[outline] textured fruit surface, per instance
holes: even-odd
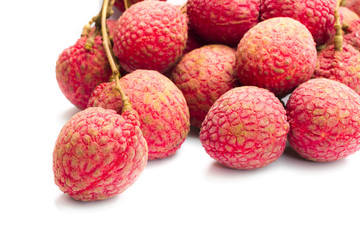
[[[172,80],[182,92],[186,99],[190,112],[190,120],[191,124],[199,128],[205,117],[208,111],[215,101],[224,93],[236,86],[235,55],[235,50],[225,45],[206,45],[206,46],[196,49],[184,55],[177,65],[172,70],[170,75]]]
[[[121,11],[125,11],[124,0],[116,0],[114,4],[114,6],[118,8]],[[138,2],[142,1],[144,0],[129,0],[130,5],[131,4],[134,4]],[[165,0],[158,0],[161,1],[167,1]]]
[[[202,125],[200,133],[200,140],[207,153],[213,158],[228,167],[239,169],[251,169],[263,167],[278,159],[285,149],[286,141],[286,136],[289,130],[289,125],[287,121],[285,109],[279,100],[274,94],[265,89],[249,86],[245,86],[232,89],[220,97],[214,104],[209,111]]]
[[[187,40],[187,31],[186,16],[182,14],[179,8],[169,3],[157,1],[143,1],[133,5],[120,16],[117,25],[117,30],[114,39],[114,53],[118,58],[122,66],[126,71],[130,72],[137,69],[147,69],[156,70],[160,72],[165,72],[173,66],[182,54]]]
[[[289,142],[294,150],[302,156],[310,160],[323,162],[336,160],[344,158],[360,149],[360,96],[354,91],[345,85],[336,81],[325,79],[313,79],[300,85],[292,94],[286,105],[288,118],[290,125],[290,131],[288,137]]]
[[[346,29],[351,25],[353,21],[360,20],[359,16],[356,13],[345,7],[339,7],[339,14],[341,19],[341,23],[343,28]]]
[[[147,145],[140,129],[137,113],[133,111],[124,111],[122,115],[117,114],[114,110],[106,110],[102,108],[89,108],[74,115],[65,125],[62,129],[57,139],[53,154],[53,169],[55,178],[55,182],[61,190],[77,200],[86,201],[100,200],[109,198],[121,193],[129,187],[138,177],[143,170],[147,162]]]
[[[360,26],[359,28],[354,31],[353,31],[350,33],[345,35],[344,37],[344,41],[345,43],[350,45],[357,50],[360,51]],[[360,24],[360,21],[359,22]]]
[[[304,25],[294,19],[281,17],[274,18],[261,22],[247,32],[239,43],[236,54],[237,60],[237,71],[240,82],[244,85],[253,85],[267,89],[273,92],[278,96],[283,96],[289,93],[297,86],[303,82],[307,81],[312,75],[316,64],[317,54],[314,41],[311,34]]]
[[[198,35],[202,37],[206,41],[213,43],[220,43],[235,46],[239,43],[240,40],[247,31],[258,23],[260,6],[260,0],[226,0],[222,1],[214,0],[189,0],[187,4],[187,11],[190,21],[190,25]]]
[[[305,25],[309,30],[312,34],[317,44],[320,45],[325,43],[329,40],[335,35],[334,24],[335,22],[334,13],[337,0],[298,0],[294,1],[282,0],[263,0],[261,6],[261,20],[265,20],[270,18],[279,17],[290,17],[295,19],[299,21]]]
[[[347,7],[359,15],[360,15],[360,0],[346,0],[345,2],[345,6]]]
[[[189,110],[186,104],[186,100],[180,90],[166,77],[156,71],[146,70],[137,70],[119,79],[120,85],[132,103],[134,109],[138,112],[141,124],[141,129],[149,147],[149,159],[164,158],[173,154],[178,150],[186,138],[189,131]],[[122,108],[122,104],[120,96],[114,88],[114,83],[102,83],[94,91],[89,101],[89,106],[97,106],[115,110],[119,112]]]
[[[101,36],[97,36],[91,50],[84,49],[87,38],[83,37],[78,40],[76,44],[64,50],[59,57],[56,64],[56,76],[59,87],[67,99],[78,108],[85,109],[87,105],[89,97],[96,86],[101,83],[108,81],[112,73],[102,44],[102,40]]]
[[[343,43],[343,51],[334,51],[334,45],[330,45],[319,53],[317,63],[314,74],[314,78],[326,78],[337,81],[343,83],[351,88],[360,94],[360,52],[355,49],[349,44]]]

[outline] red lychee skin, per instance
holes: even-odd
[[[126,71],[131,72],[137,69],[147,69],[156,70],[160,72],[165,72],[173,66],[181,56],[186,44],[187,36],[187,27],[185,15],[181,13],[180,9],[170,3],[157,1],[143,1],[133,5],[121,15],[117,23],[117,30],[114,39],[114,53],[118,58],[122,66]]]
[[[204,41],[211,43],[218,43],[236,46],[245,33],[252,27],[256,25],[259,21],[260,0],[226,0],[222,1],[214,0],[189,0],[187,4],[187,11],[190,21],[190,25],[199,36],[203,38]]]
[[[346,85],[354,90],[360,95],[360,52],[355,49],[349,44],[343,43],[343,51],[334,51],[334,45],[330,45],[319,53],[317,62],[316,67],[314,73],[314,78],[326,78],[340,82]]]
[[[93,45],[91,50],[84,49],[87,38],[83,37],[78,40],[76,44],[64,50],[59,57],[56,64],[56,76],[59,87],[67,99],[79,109],[85,109],[87,105],[89,97],[96,86],[103,82],[108,81],[112,73],[102,44],[102,40],[101,36],[96,36],[94,45]]]
[[[345,7],[339,7],[339,13],[341,21],[341,23],[342,27],[346,29],[347,28],[350,26],[351,26],[352,22],[355,21],[360,20],[359,16],[356,13]]]
[[[353,11],[359,15],[360,15],[360,0],[346,0],[345,3],[345,7],[346,7]]]
[[[217,99],[223,94],[236,86],[237,80],[235,68],[235,50],[225,45],[207,45],[205,46],[194,50],[189,53],[184,55],[177,65],[173,68],[170,76],[171,79],[182,92],[184,95],[190,110],[190,121],[193,126],[200,128],[201,124],[210,108]]]
[[[106,110],[102,108],[89,108],[78,113],[71,118],[62,129],[57,139],[53,154],[53,170],[55,178],[55,182],[62,191],[77,200],[86,201],[102,200],[112,197],[121,193],[133,184],[143,170],[147,162],[147,144],[139,127],[139,123],[137,114],[134,110],[124,111],[121,116],[112,110]]]
[[[267,20],[260,23],[248,31],[240,42],[236,52],[238,76],[241,84],[246,85],[253,85],[267,89],[273,92],[280,97],[284,96],[289,93],[297,86],[303,82],[309,80],[313,73],[316,64],[317,54],[314,40],[310,33],[303,24],[293,19],[280,17]]]
[[[118,8],[119,10],[123,12],[124,10],[125,12],[124,0],[116,0],[114,4],[114,6]],[[134,4],[138,2],[139,2],[144,0],[129,0],[130,5],[131,4]],[[161,1],[167,1],[165,0],[158,0]]]
[[[350,33],[345,35],[343,39],[345,44],[349,44],[350,45],[358,51],[360,51],[360,28],[358,28],[358,29]]]
[[[166,77],[156,71],[148,70],[137,70],[119,79],[120,85],[132,103],[134,109],[138,112],[141,124],[141,129],[149,147],[149,160],[168,157],[176,152],[185,140],[189,130],[189,110],[186,104],[186,100],[180,90]],[[122,106],[122,102],[118,93],[114,88],[114,83],[102,83],[94,91],[89,101],[88,106],[99,106],[105,108],[113,109],[119,112]]]
[[[314,161],[325,162],[338,160],[346,157],[360,149],[360,96],[354,91],[345,85],[336,81],[325,79],[313,79],[300,85],[292,94],[286,105],[288,120],[290,124],[290,131],[288,135],[288,139],[291,146],[296,152],[305,158]]]
[[[265,89],[249,86],[245,86],[232,89],[220,97],[214,104],[209,111],[202,125],[200,133],[200,140],[207,153],[214,159],[228,167],[239,169],[253,169],[263,167],[278,159],[285,149],[286,141],[286,136],[289,130],[289,125],[286,119],[286,113],[284,108],[279,99],[274,96],[274,94]]]
[[[107,27],[109,34],[109,38],[112,40],[116,30],[117,20],[109,19],[106,20]],[[90,36],[92,36],[93,35],[95,31],[95,27],[92,27],[90,32],[89,35]]]
[[[261,13],[261,20],[264,20],[276,17],[290,17],[299,21],[305,25],[309,30],[312,34],[317,44],[321,45],[332,39],[335,34],[334,24],[335,22],[334,12],[335,10],[337,0],[298,0],[294,1],[282,0],[264,0],[262,2],[260,11]]]

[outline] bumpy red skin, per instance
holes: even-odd
[[[360,96],[350,88],[343,84],[336,81],[325,79],[313,79],[300,85],[292,94],[286,105],[288,120],[290,124],[290,131],[288,135],[289,143],[296,152],[308,160],[323,162],[333,161],[345,158],[360,149],[360,119],[359,115],[360,109]]]
[[[286,112],[279,99],[274,96],[274,94],[265,89],[249,86],[245,86],[232,89],[220,97],[211,108],[202,125],[200,133],[200,140],[207,153],[214,159],[228,167],[238,169],[253,169],[263,167],[278,159],[285,149],[286,141],[286,136],[289,130],[289,125],[286,119]]]
[[[235,68],[236,65],[235,50],[225,45],[207,45],[194,50],[184,55],[177,65],[173,68],[170,77],[171,79],[182,92],[186,99],[190,112],[190,121],[193,126],[200,128],[205,117],[210,108],[217,99],[223,94],[233,88],[237,85],[237,80]]]
[[[360,52],[347,43],[343,43],[343,51],[334,51],[334,45],[331,45],[319,53],[316,67],[314,73],[314,78],[326,78],[340,82],[346,85],[354,90],[360,95]]]
[[[123,12],[124,10],[125,12],[124,0],[116,0],[114,4],[114,6],[118,8],[119,10]],[[131,4],[134,4],[138,2],[139,2],[144,0],[129,0],[130,5]],[[167,1],[165,0],[158,0],[161,1]]]
[[[149,160],[168,157],[176,152],[185,140],[189,130],[189,110],[186,104],[186,100],[180,90],[167,78],[158,72],[149,70],[137,70],[120,79],[120,85],[132,103],[134,109],[138,112],[141,124],[141,129],[149,147]],[[113,109],[117,111],[121,111],[122,105],[121,99],[118,93],[114,88],[114,83],[102,83],[94,91],[89,101],[89,106],[99,106],[104,108]]]
[[[259,21],[260,0],[227,0],[223,1],[213,0],[189,0],[187,4],[187,11],[190,21],[190,25],[199,36],[203,38],[204,41],[211,43],[218,43],[236,46],[245,33],[252,27],[256,25]]]
[[[147,144],[139,127],[139,123],[137,113],[133,111],[124,111],[121,116],[112,110],[106,110],[102,108],[89,108],[74,115],[62,129],[57,140],[53,154],[53,169],[55,178],[55,182],[61,190],[77,200],[86,201],[102,200],[112,197],[121,193],[133,184],[143,170],[147,162]]]
[[[248,31],[240,42],[238,46],[236,54],[237,60],[237,70],[240,83],[244,85],[253,85],[267,89],[273,92],[280,97],[284,96],[289,93],[297,86],[303,82],[309,80],[313,73],[316,64],[317,54],[314,40],[309,31],[299,22],[293,19],[280,17],[267,20],[260,23]]]
[[[181,13],[180,9],[169,3],[157,1],[143,1],[133,5],[120,16],[117,25],[117,30],[114,39],[114,53],[118,58],[122,66],[126,71],[131,72],[137,69],[147,69],[156,70],[160,72],[165,72],[171,68],[181,56],[186,44],[187,36],[187,27],[185,15]]]
[[[340,7],[339,9],[339,13],[341,21],[342,27],[345,29],[349,28],[349,26],[351,26],[353,21],[357,21],[360,20],[359,16],[356,13],[345,7]]]
[[[281,0],[264,0],[261,5],[261,20],[264,20],[276,17],[290,17],[295,19],[299,21],[305,25],[309,30],[312,34],[317,44],[321,45],[332,39],[335,34],[334,24],[335,22],[334,13],[337,0],[297,0],[293,3],[295,1]]]
[[[360,14],[360,0],[346,0],[345,3],[345,7],[347,7],[351,10],[358,14],[359,16]]]
[[[59,87],[67,99],[79,109],[85,109],[87,105],[89,97],[96,86],[103,82],[108,81],[112,73],[102,44],[102,40],[101,36],[95,37],[95,42],[91,50],[84,49],[87,38],[83,37],[78,40],[75,45],[64,50],[59,57],[56,64],[56,76]]]
[[[345,35],[344,38],[344,43],[351,45],[354,48],[359,51],[360,51],[360,26],[358,29],[350,33]],[[360,21],[359,22],[360,24]]]

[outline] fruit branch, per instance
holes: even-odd
[[[124,4],[125,10],[129,8],[131,4],[129,1],[130,0],[124,0]]]
[[[336,51],[342,51],[343,46],[343,39],[341,22],[340,21],[339,8],[342,1],[343,0],[338,0],[336,6],[334,14],[335,20],[335,25],[334,25],[336,32],[334,39],[334,46]]]
[[[120,94],[121,99],[123,103],[123,111],[128,111],[132,109],[132,107],[129,99],[126,95],[121,87],[120,88],[119,80],[121,76],[116,64],[115,61],[114,57],[113,57],[110,45],[110,40],[108,34],[106,20],[109,7],[109,0],[104,0],[102,9],[101,14],[101,30],[103,41],[103,45],[108,59],[112,70],[112,76],[115,80],[115,88]],[[112,3],[114,2],[113,0]]]

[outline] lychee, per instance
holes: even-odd
[[[341,20],[341,23],[342,27],[346,30],[353,22],[354,21],[360,20],[360,18],[356,13],[345,7],[339,7],[339,12]]]
[[[160,72],[165,72],[173,66],[181,56],[186,44],[187,36],[187,29],[186,18],[179,8],[167,2],[153,1],[143,1],[133,5],[121,15],[117,23],[117,30],[114,39],[114,53],[118,58],[121,65],[126,71],[130,72],[139,69],[147,69],[156,70]]]
[[[190,21],[190,25],[196,33],[206,41],[210,43],[219,43],[236,46],[245,33],[259,22],[260,0],[227,0],[223,1],[213,0],[189,0],[187,4],[187,11]]]
[[[278,17],[269,19],[258,24],[247,32],[239,43],[236,54],[237,60],[237,70],[240,83],[244,85],[253,85],[267,89],[275,93],[277,96],[281,97],[291,92],[297,86],[301,83],[309,80],[313,73],[316,64],[317,54],[314,40],[311,34],[305,26],[298,21],[291,18]]]
[[[190,120],[191,124],[199,128],[205,117],[208,111],[215,101],[223,94],[236,86],[237,82],[235,67],[235,50],[225,45],[208,45],[198,48],[184,55],[177,65],[172,70],[170,76],[171,79],[182,92],[186,99],[190,112]]]
[[[331,80],[318,78],[310,80],[296,88],[290,97],[286,105],[288,120],[290,124],[290,131],[288,137],[289,142],[292,148],[299,154],[305,158],[310,160],[322,162],[333,161],[344,158],[360,149],[360,96],[350,88],[339,82]]]
[[[118,8],[119,10],[123,12],[124,10],[125,12],[124,0],[115,0],[114,6]],[[138,2],[142,1],[144,0],[129,0],[130,5],[131,4],[134,4]],[[165,0],[157,0],[160,1],[167,1]]]
[[[213,158],[228,167],[239,169],[251,169],[263,167],[278,159],[285,149],[286,141],[286,136],[289,130],[289,125],[286,119],[286,112],[280,100],[272,93],[267,90],[251,86],[245,86],[232,89],[220,97],[214,104],[209,111],[202,125],[200,133],[200,140],[207,153]]]
[[[100,108],[89,108],[78,113],[69,120],[62,129],[57,139],[53,154],[53,169],[55,178],[55,182],[62,191],[77,200],[86,201],[100,200],[109,198],[121,193],[129,187],[138,177],[143,170],[147,162],[147,145],[140,129],[137,113],[133,110],[126,110],[120,115],[113,110],[107,110]]]
[[[345,7],[346,7],[353,11],[359,15],[360,15],[360,0],[346,0],[345,3]]]
[[[85,109],[87,105],[89,97],[96,86],[103,82],[108,81],[112,73],[102,44],[102,40],[101,36],[96,36],[94,39],[94,43],[91,49],[84,48],[88,38],[86,37],[81,37],[76,43],[76,44],[64,50],[59,57],[56,64],[56,76],[59,87],[67,99],[73,104],[80,109]]]
[[[354,48],[359,51],[360,51],[360,26],[359,28],[354,31],[353,31],[350,33],[345,35],[344,38],[344,43],[351,45]],[[360,24],[360,21],[359,22]]]
[[[137,70],[119,79],[119,84],[132,103],[134,109],[138,112],[141,125],[141,129],[148,144],[149,150],[149,159],[164,158],[173,154],[178,150],[186,138],[189,131],[189,110],[186,104],[186,100],[180,90],[166,77],[156,71],[148,70]],[[122,103],[119,93],[114,88],[114,83],[102,83],[95,89],[89,101],[89,107],[96,106],[115,110],[121,113]]]
[[[264,20],[276,17],[290,17],[299,21],[307,27],[313,36],[317,44],[321,45],[325,43],[331,39],[335,35],[335,31],[333,27],[335,19],[334,14],[335,9],[337,0],[298,0],[294,1],[282,0],[263,0],[261,6],[261,20]]]

